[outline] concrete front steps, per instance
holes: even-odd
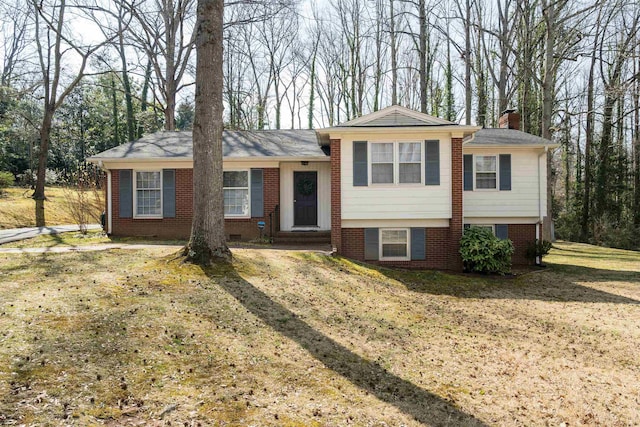
[[[314,244],[330,244],[331,240],[331,235],[330,231],[294,231],[290,232],[284,231],[279,231],[275,236],[273,243],[287,245]]]

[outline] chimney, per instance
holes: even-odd
[[[499,128],[512,129],[519,130],[520,126],[520,114],[514,109],[506,109],[502,114],[499,119]]]

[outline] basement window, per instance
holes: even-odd
[[[410,260],[409,243],[409,229],[380,229],[380,260]]]

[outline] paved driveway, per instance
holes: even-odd
[[[58,226],[32,227],[26,228],[10,229],[0,230],[0,244],[32,238],[40,235],[53,234],[68,232],[79,231],[79,227],[76,225],[60,225]],[[102,229],[101,228],[100,224],[90,224],[86,227],[90,230]]]

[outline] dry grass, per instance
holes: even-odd
[[[204,270],[172,261],[166,249],[30,255],[0,254],[0,409],[0,424],[49,425],[289,425],[560,425],[639,425],[640,363],[637,354],[640,343],[640,254],[562,243],[548,256],[549,269],[512,279],[468,277],[432,272],[411,272],[372,268],[343,259],[311,253],[236,248],[232,265]]]
[[[31,227],[35,227],[35,201],[31,198],[33,190],[17,187],[12,187],[4,190],[0,197],[0,229]],[[68,206],[70,192],[75,191],[72,189],[67,189],[60,187],[46,187],[45,194],[47,198],[45,202],[45,212],[47,225],[75,224],[75,220]],[[89,204],[92,207],[89,215],[91,223],[98,223],[100,214],[104,208],[103,204],[98,200],[93,192],[89,191],[87,195]]]

